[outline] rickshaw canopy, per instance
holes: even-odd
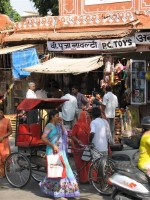
[[[66,101],[69,99],[52,98],[42,99],[32,99],[26,98],[24,99],[23,99],[21,103],[18,105],[17,110],[20,111],[18,110],[23,110],[28,111],[34,109],[53,109],[57,108]]]

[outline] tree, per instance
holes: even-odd
[[[42,16],[46,16],[49,11],[51,11],[53,16],[57,16],[59,14],[58,1],[59,0],[31,0],[34,4],[34,5],[37,9],[40,15]]]
[[[10,0],[0,0],[0,13],[3,14],[8,15],[9,16],[11,20],[15,21],[15,22],[20,20],[20,16],[12,7],[10,3]]]

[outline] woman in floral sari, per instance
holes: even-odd
[[[80,183],[88,183],[88,176],[90,164],[85,161],[84,161],[81,159],[83,151],[82,153],[81,150],[77,150],[83,148],[79,145],[81,144],[86,145],[89,143],[90,125],[91,120],[89,115],[88,112],[84,111],[83,110],[80,114],[79,118],[75,125],[74,126],[72,131],[72,135],[73,151],[76,168],[77,169],[79,170],[78,174]],[[84,168],[81,170],[80,170],[82,167]],[[86,166],[84,167],[82,166]]]
[[[45,128],[42,136],[42,140],[46,143],[47,147],[46,148],[46,155],[49,155],[59,153],[63,158],[66,167],[66,171],[67,175],[66,178],[48,178],[46,176],[42,182],[40,182],[40,187],[43,192],[48,195],[55,198],[63,198],[77,197],[80,195],[78,185],[68,161],[66,154],[66,132],[63,125],[60,123],[59,112],[56,110],[51,110],[49,114],[49,118],[48,123]]]
[[[0,110],[0,178],[3,178],[4,176],[4,164],[7,157],[10,153],[10,147],[8,137],[11,135],[12,131],[10,120],[4,117],[4,114],[2,110]]]

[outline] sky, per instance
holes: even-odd
[[[33,5],[33,4],[34,3],[29,0],[10,0],[10,2],[13,8],[22,16],[24,11],[31,11],[36,12],[36,10]]]

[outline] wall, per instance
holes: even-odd
[[[78,18],[78,24],[79,22],[84,20],[82,19],[85,18],[84,22],[86,25],[90,18],[90,22],[92,25],[94,20],[98,25],[100,21],[101,23],[101,28],[102,30],[104,26],[108,24],[116,25],[116,29],[119,24],[125,24],[129,23],[134,22],[133,27],[138,25],[139,28],[149,28],[150,20],[150,0],[102,0],[101,2],[109,2],[111,1],[113,3],[105,3],[90,5],[85,5],[86,1],[92,4],[92,2],[100,2],[99,0],[60,0],[59,3],[60,12],[60,16],[64,16],[66,17],[71,15],[74,16],[80,16],[79,20]],[[105,27],[104,27],[105,30],[107,28]],[[119,1],[121,2],[116,2]]]
[[[118,2],[116,2],[120,0],[105,0],[101,1],[101,2],[109,2],[111,1],[113,3],[105,3],[93,4],[92,6],[92,2],[100,2],[100,1],[96,0],[60,0],[59,3],[60,11],[60,15],[67,15],[74,14],[78,15],[89,14],[93,14],[93,13],[97,14],[101,13],[104,14],[108,12],[110,13],[111,11],[114,12],[120,12],[124,11],[133,12],[138,14],[139,13],[140,15],[139,11],[144,12],[148,11],[148,8],[150,13],[150,1],[148,0],[121,0]],[[91,3],[91,5],[85,5],[87,1]]]

